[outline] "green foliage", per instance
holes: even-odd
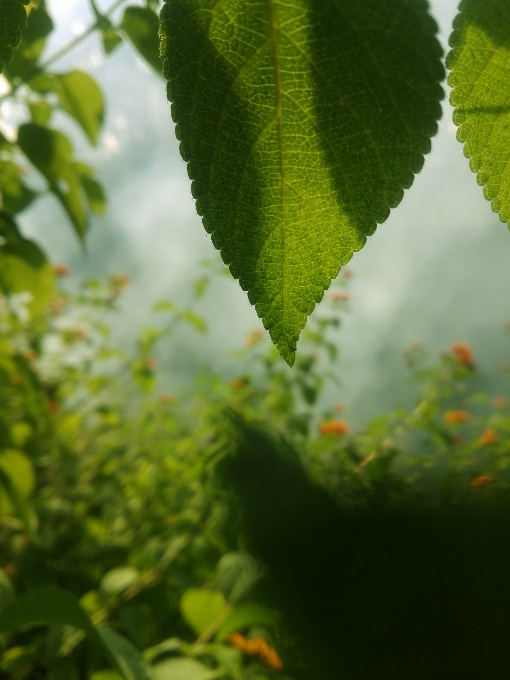
[[[154,69],[157,73],[161,74],[162,68],[162,61],[160,56],[159,37],[159,20],[157,14],[149,7],[130,6],[126,8],[120,27],[127,36],[137,50]]]
[[[25,25],[26,21],[26,11],[24,5],[28,3],[19,0],[0,0],[0,74],[5,64],[11,60],[13,49],[17,47],[21,38],[21,32]]]
[[[451,101],[455,108],[454,121],[459,127],[457,138],[464,144],[464,153],[469,160],[472,171],[477,173],[477,182],[484,187],[484,197],[492,203],[492,209],[499,214],[502,221],[510,223],[510,171],[509,167],[510,151],[510,7],[506,0],[462,0],[450,40],[452,50],[449,54],[447,64],[451,71],[448,81],[452,88]]]
[[[297,340],[308,316],[339,271],[399,202],[423,164],[423,154],[430,151],[430,137],[436,132],[443,71],[435,24],[422,2],[350,2],[294,0],[290,3],[195,0],[167,1],[162,12],[163,50],[173,116],[183,158],[187,163],[196,205],[214,244],[248,296],[283,357],[293,365]]]

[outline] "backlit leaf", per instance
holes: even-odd
[[[160,56],[159,21],[157,14],[147,7],[130,6],[126,8],[121,24],[121,28],[144,59],[161,75],[162,70],[162,60]]]
[[[89,75],[83,71],[75,70],[68,73],[53,76],[57,85],[55,90],[59,97],[60,105],[81,127],[91,142],[95,145],[102,126],[104,114],[104,104],[101,90],[96,81]]]
[[[152,680],[212,680],[220,675],[223,675],[223,671],[218,672],[210,668],[191,658],[176,658],[169,659],[157,664],[152,667]]]
[[[12,219],[7,215],[0,213],[0,290],[7,294],[14,293],[29,292],[31,296],[29,309],[32,316],[37,316],[45,310],[54,294],[55,288],[55,275],[53,269],[42,251],[33,241],[26,239],[21,235]]]
[[[18,133],[18,144],[31,163],[42,173],[47,180],[50,189],[59,200],[67,213],[79,237],[83,242],[87,228],[87,219],[85,209],[83,191],[73,160],[73,151],[70,140],[61,132],[31,123],[20,125]]]
[[[165,3],[162,13],[164,72],[169,81],[168,93],[183,158],[187,163],[197,210],[214,243],[253,304],[279,350],[290,365],[294,360],[296,342],[308,316],[338,271],[399,202],[421,168],[441,111],[443,69],[435,25],[423,0],[287,0],[173,0]]]
[[[5,63],[9,62],[12,56],[13,49],[17,47],[21,39],[21,33],[26,21],[26,11],[23,3],[19,0],[0,0],[0,74],[2,71]]]
[[[506,0],[464,0],[460,4],[450,42],[452,50],[448,56],[447,65],[451,70],[448,81],[452,88],[451,102],[455,108],[454,121],[459,127],[457,139],[464,144],[464,153],[469,160],[472,171],[477,173],[477,182],[484,187],[485,198],[491,202],[493,210],[499,214],[501,220],[510,224],[510,3]]]

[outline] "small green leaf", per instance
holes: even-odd
[[[470,160],[471,170],[477,174],[477,182],[484,187],[484,197],[491,202],[493,211],[499,213],[501,221],[510,223],[510,3],[506,0],[463,0],[459,6],[459,12],[454,22],[454,30],[450,38],[451,51],[447,59],[447,67],[452,70],[447,81],[452,88],[450,100],[454,108],[454,123],[459,126],[457,137],[464,145],[465,156]]]
[[[32,295],[29,309],[32,316],[36,316],[44,312],[55,292],[55,275],[52,267],[39,247],[33,242],[23,237],[19,232],[16,225],[8,215],[0,213],[0,289],[5,293],[19,293],[27,291]]]
[[[104,104],[102,92],[96,81],[88,74],[82,71],[76,70],[67,73],[53,76],[56,84],[55,91],[59,98],[60,105],[81,127],[91,143],[95,145],[103,123],[104,115]]]
[[[261,572],[257,563],[251,556],[245,553],[228,553],[220,559],[217,569],[216,585],[223,593],[229,602],[235,603],[247,595],[250,590],[260,577]]]
[[[18,133],[18,144],[31,163],[42,173],[47,180],[50,189],[59,200],[69,217],[80,240],[84,240],[88,225],[85,211],[83,191],[73,160],[73,151],[71,143],[67,137],[61,132],[31,123],[27,123],[20,126]]]
[[[222,670],[214,670],[191,658],[176,658],[166,660],[152,666],[152,680],[210,680],[224,674]]]
[[[1,199],[0,203],[4,211],[12,215],[14,215],[20,212],[30,205],[37,195],[34,191],[27,187],[23,181],[23,171],[17,163],[12,160],[12,156],[6,155],[5,159],[0,159],[0,195]]]
[[[128,37],[141,56],[160,74],[162,73],[162,60],[160,54],[159,25],[159,20],[157,15],[152,9],[136,6],[128,6],[125,11],[120,27]]]
[[[227,603],[222,593],[207,589],[189,589],[183,594],[180,604],[180,608],[184,619],[199,636],[203,634],[211,625],[227,612]]]
[[[3,570],[0,570],[0,613],[14,598],[14,591],[11,583],[9,579]]]
[[[105,575],[101,581],[101,590],[108,594],[119,594],[125,590],[138,580],[139,576],[138,571],[132,567],[128,566],[118,567],[111,570]]]
[[[93,177],[94,173],[94,170],[85,164],[78,161],[75,166],[78,176],[87,199],[90,211],[96,214],[103,215],[106,208],[106,195],[102,184]]]
[[[19,0],[0,0],[0,74],[2,71],[5,63],[8,63],[11,59],[13,51],[18,45],[21,39],[22,30],[26,24],[26,11],[23,3]]]
[[[108,28],[101,30],[101,34],[103,45],[104,50],[106,54],[112,53],[122,42],[122,38],[112,26],[108,27]]]
[[[203,318],[191,310],[183,310],[181,313],[182,318],[190,325],[200,332],[205,333],[207,330],[207,326]]]
[[[96,631],[108,653],[113,664],[126,680],[149,680],[148,667],[142,655],[130,642],[120,635],[105,627],[97,627]]]
[[[47,125],[51,119],[53,108],[50,103],[44,100],[38,100],[40,101],[31,102],[28,104],[31,117],[33,122],[39,125]]]
[[[443,68],[435,23],[427,11],[427,3],[420,0],[287,0],[172,0],[166,2],[161,12],[162,52],[181,155],[187,163],[197,210],[229,269],[239,281],[286,362],[293,364],[298,336],[312,310],[339,271],[399,202],[423,165],[423,155],[429,152],[441,112]]]
[[[236,607],[221,626],[216,636],[216,640],[220,642],[226,639],[233,632],[241,631],[254,625],[273,626],[278,622],[278,615],[269,609],[260,605],[249,603],[244,603]]]

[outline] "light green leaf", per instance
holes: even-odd
[[[275,612],[260,605],[249,603],[244,603],[236,607],[221,626],[216,636],[216,640],[220,642],[226,639],[231,633],[241,631],[254,625],[273,626],[278,622],[278,616]]]
[[[114,670],[102,670],[94,673],[90,676],[90,680],[122,680],[123,675]]]
[[[216,247],[254,306],[283,357],[292,365],[299,335],[307,318],[339,270],[400,201],[423,164],[423,155],[431,149],[430,137],[435,134],[441,110],[443,68],[435,24],[422,0],[287,0],[174,0],[165,2],[162,13],[164,72],[169,81],[168,93],[183,158],[187,163],[197,210]]]
[[[189,589],[183,594],[180,604],[180,608],[184,619],[199,636],[203,633],[216,621],[227,612],[227,603],[222,593],[207,589]]]
[[[207,326],[203,318],[191,310],[187,309],[181,312],[182,318],[190,325],[200,332],[205,333],[207,330]]]
[[[104,104],[102,92],[96,81],[88,74],[82,71],[75,70],[68,73],[53,76],[56,84],[55,91],[59,97],[60,106],[79,124],[89,139],[91,143],[95,145],[103,123],[104,115]]]
[[[108,594],[119,594],[125,590],[138,580],[139,574],[137,570],[129,566],[124,566],[115,568],[106,573],[101,582],[101,590]]]
[[[148,669],[146,662],[140,652],[126,639],[108,628],[102,627],[97,627],[96,631],[108,652],[113,665],[122,675],[127,680],[149,680]]]
[[[47,180],[50,189],[60,201],[71,221],[80,240],[84,240],[88,225],[85,211],[83,191],[73,160],[73,151],[71,143],[67,137],[61,132],[31,123],[27,123],[20,126],[18,133],[18,144],[31,163],[42,173]]]
[[[21,39],[21,33],[26,23],[26,11],[23,3],[19,0],[0,0],[0,74],[5,64],[11,60],[13,49],[17,47]]]
[[[22,211],[33,201],[37,194],[23,183],[23,175],[22,168],[14,161],[12,153],[6,153],[3,159],[0,159],[0,199],[3,210],[12,215]]]
[[[29,103],[29,109],[31,117],[33,122],[39,125],[47,125],[51,119],[53,108],[49,102],[41,99],[41,100]]]
[[[17,229],[16,225],[8,215],[0,214],[0,289],[5,293],[18,293],[28,291],[31,295],[29,310],[32,317],[39,315],[46,309],[55,291],[55,275],[52,267],[39,247],[33,242],[22,237]]]
[[[245,596],[260,577],[261,572],[257,563],[251,556],[245,553],[232,552],[223,556],[218,563],[217,570],[216,585],[223,593],[229,602],[235,603]]]
[[[152,680],[211,680],[224,672],[211,669],[197,661],[190,658],[173,658],[152,666]]]
[[[162,60],[160,56],[159,21],[157,14],[147,7],[131,6],[126,8],[120,27],[140,54],[160,75],[162,71]]]
[[[447,57],[447,67],[452,70],[447,81],[452,88],[450,101],[455,108],[454,121],[459,127],[457,139],[464,144],[464,153],[470,161],[471,170],[476,173],[478,183],[484,187],[485,198],[491,202],[493,210],[499,214],[501,220],[510,224],[510,3],[506,0],[462,0],[450,40],[452,50]]]

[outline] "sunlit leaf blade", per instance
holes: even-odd
[[[102,126],[104,114],[104,104],[101,89],[95,80],[88,74],[82,71],[75,70],[64,74],[56,75],[55,80],[58,84],[57,93],[59,97],[61,107],[79,124],[91,142],[95,145]]]
[[[254,305],[284,359],[292,365],[299,335],[307,318],[340,269],[398,203],[422,166],[440,115],[442,67],[441,49],[435,37],[436,27],[423,0],[287,0],[171,0],[162,9],[163,54],[177,136],[181,141],[181,154],[187,163],[197,210],[214,243]]]
[[[162,60],[160,56],[159,21],[157,14],[148,7],[130,6],[125,10],[120,27],[143,58],[160,74],[162,70]]]
[[[19,0],[0,0],[0,74],[2,71],[5,63],[9,62],[12,56],[13,50],[19,43],[21,39],[21,33],[26,21],[26,11],[23,3]]]
[[[498,213],[502,221],[510,224],[510,3],[506,0],[462,0],[450,40],[452,51],[448,54],[447,65],[451,72],[447,81],[452,88],[451,102],[454,107],[454,123],[459,126],[457,137],[464,145],[464,153],[469,160],[472,171],[477,173],[477,182],[484,187],[485,198],[491,202],[493,210]]]
[[[69,139],[61,132],[31,123],[20,125],[18,132],[18,144],[31,163],[38,169],[47,180],[50,189],[60,201],[71,221],[79,237],[83,242],[87,229],[87,219],[85,210],[83,192],[73,159],[73,151]]]

